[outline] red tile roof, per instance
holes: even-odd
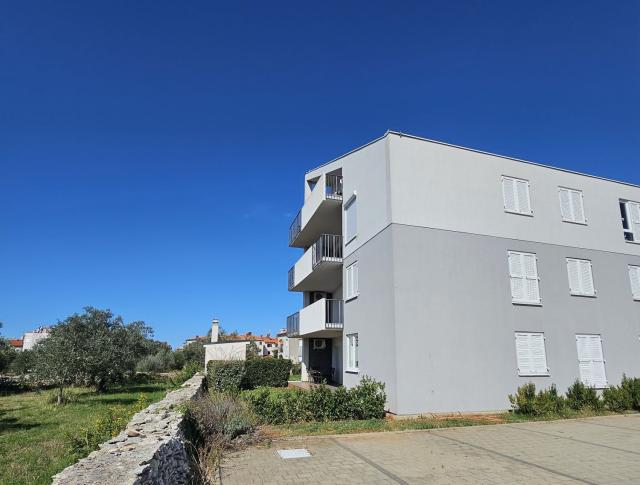
[[[13,347],[18,348],[22,348],[23,346],[23,339],[9,339],[9,344]]]

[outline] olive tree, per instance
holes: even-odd
[[[52,327],[49,338],[42,340],[36,345],[35,373],[40,379],[54,383],[58,390],[58,403],[62,403],[64,387],[74,383],[94,386],[99,391],[104,390],[109,384],[121,382],[125,377],[134,372],[137,361],[144,356],[149,349],[149,338],[152,333],[151,329],[142,322],[124,323],[121,317],[114,317],[112,311],[86,307],[83,314],[74,314],[58,324]]]

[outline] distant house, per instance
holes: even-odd
[[[44,339],[49,337],[50,333],[50,328],[42,326],[33,331],[24,333],[22,341],[22,350],[31,350],[35,347],[36,343]]]
[[[279,356],[285,359],[289,359],[296,363],[301,361],[302,350],[302,339],[296,338],[288,337],[286,328],[279,330],[277,335]]]
[[[209,337],[207,336],[195,336],[193,337],[187,338],[182,345],[177,348],[178,350],[183,349],[189,345],[193,343],[200,342],[204,344],[209,343]]]
[[[205,364],[211,360],[245,360],[247,346],[252,342],[256,344],[261,356],[266,357],[274,357],[279,349],[279,340],[267,334],[266,336],[256,335],[250,332],[232,337],[227,336],[224,341],[219,341],[219,320],[213,320],[212,325],[211,342],[204,345],[205,349]]]
[[[23,339],[8,339],[8,341],[12,348],[17,351],[22,351],[23,349]]]

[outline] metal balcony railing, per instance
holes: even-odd
[[[295,265],[289,269],[288,274],[288,289],[290,290],[294,287],[295,279]]]
[[[297,312],[287,317],[287,337],[295,337],[299,335],[299,312]]]
[[[301,211],[299,211],[295,217],[289,229],[289,244],[291,245],[295,240],[298,236],[301,231]]]
[[[343,179],[342,175],[326,175],[325,193],[325,197],[333,199],[342,200],[343,190]]]
[[[342,251],[343,247],[342,242],[342,236],[338,235],[323,234],[312,246],[311,250],[312,252],[312,263],[313,269],[322,262],[342,262]]]
[[[344,324],[344,304],[343,300],[333,299],[326,299],[326,311],[325,315],[326,317],[325,328],[330,329],[342,329]]]

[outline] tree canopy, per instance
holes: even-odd
[[[35,347],[36,359],[34,371],[39,378],[56,383],[62,397],[62,389],[69,384],[76,383],[95,386],[97,390],[103,390],[110,384],[120,382],[128,375],[134,372],[137,361],[155,347],[151,342],[152,330],[142,320],[125,324],[120,316],[114,317],[112,311],[86,307],[83,314],[74,314],[51,328],[49,337],[40,341]]]

